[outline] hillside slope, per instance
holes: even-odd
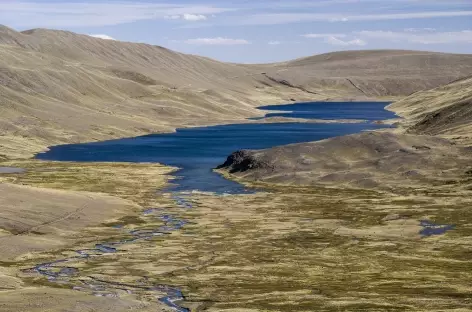
[[[443,185],[470,186],[472,170],[472,147],[464,147],[472,145],[472,77],[468,77],[431,90],[418,92],[387,107],[404,118],[400,123],[400,127],[392,132],[364,133],[321,141],[289,145],[258,151],[239,151],[230,156],[221,169],[240,178],[247,180],[294,184],[326,184],[368,187],[387,186],[415,186],[436,184]]]
[[[250,79],[242,79],[236,83],[232,77],[253,74],[246,68],[173,52],[163,48],[146,45],[108,41],[62,31],[37,30],[21,33],[3,27],[0,31],[0,121],[0,154],[14,156],[30,155],[53,144],[98,140],[173,130],[179,126],[224,122],[224,120],[237,120],[262,114],[253,108],[259,104],[282,101],[280,88],[273,88],[273,95],[269,92],[262,92],[258,96],[257,82]],[[290,89],[282,92],[290,97]],[[300,94],[299,98],[309,99]]]
[[[472,143],[472,76],[428,91],[419,92],[403,99],[388,106],[388,109],[394,111],[399,115],[405,118],[403,126],[408,133],[432,135],[440,135],[453,137],[462,141]]]
[[[349,51],[324,54],[296,60],[282,64],[276,65],[285,69],[285,71],[279,71],[278,76],[289,81],[293,84],[300,85],[309,90],[323,90],[319,92],[327,94],[336,90],[352,88],[358,93],[368,97],[405,96],[421,90],[426,90],[446,84],[470,74],[472,55],[467,55],[436,53],[417,51],[387,50],[378,50],[374,51]]]
[[[228,64],[202,57],[177,53],[161,47],[144,44],[104,40],[69,32],[40,29],[19,32],[0,25],[0,134],[0,156],[15,157],[30,156],[50,145],[134,136],[154,132],[172,131],[177,127],[234,122],[263,114],[254,107],[264,104],[274,104],[293,100],[302,101],[330,99],[361,99],[377,97],[406,95],[412,92],[451,81],[472,73],[472,56],[408,51],[369,51],[333,53],[279,64],[257,65]]]
[[[352,186],[365,188],[376,187],[405,187],[409,185],[417,187],[438,184],[445,184],[462,179],[470,180],[472,157],[470,148],[458,146],[446,139],[430,136],[422,136],[390,133],[386,132],[366,132],[358,134],[337,137],[321,141],[287,145],[258,151],[242,151],[236,152],[230,156],[220,169],[246,181],[261,181],[275,183],[303,185],[319,184]]]

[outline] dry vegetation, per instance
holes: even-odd
[[[390,105],[389,108],[407,120],[403,125],[407,132],[415,134],[438,135],[445,136],[461,143],[472,144],[472,78],[469,77],[441,87],[427,91],[416,93]]]
[[[276,183],[300,185],[332,185],[337,186],[390,189],[403,186],[450,185],[472,188],[472,181],[469,172],[471,168],[472,157],[470,148],[457,145],[446,139],[430,136],[423,136],[391,133],[391,130],[381,132],[369,132],[333,138],[321,141],[288,145],[257,151],[237,152],[230,156],[227,161],[222,167],[222,172],[231,174],[231,176],[245,181],[262,181]]]
[[[190,299],[198,300],[207,299],[211,311],[435,311],[472,308],[468,274],[471,264],[467,256],[470,243],[470,193],[443,192],[431,189],[400,190],[395,194],[356,190],[317,188],[271,188],[270,192],[249,196],[223,197],[200,197],[198,208],[188,216],[197,221],[195,226],[188,229],[194,236],[188,242],[185,249],[192,259],[213,255],[213,261],[203,266],[169,274],[167,281],[178,281],[187,287]],[[456,230],[445,235],[427,238],[420,235],[422,218],[457,226]],[[196,246],[197,252],[190,252]]]
[[[259,115],[256,105],[314,99],[359,99],[398,96],[433,87],[472,74],[472,56],[406,51],[370,51],[331,53],[279,64],[249,65],[226,64],[149,45],[102,40],[66,32],[39,29],[20,33],[0,26],[0,166],[25,168],[25,173],[0,174],[0,311],[165,311],[165,307],[140,286],[166,283],[183,289],[187,306],[198,311],[467,311],[472,309],[470,246],[472,236],[470,151],[440,138],[382,133],[359,135],[265,151],[262,164],[280,161],[281,173],[261,172],[273,182],[312,183],[314,172],[327,183],[363,187],[391,186],[388,191],[345,188],[286,186],[257,184],[263,191],[253,195],[221,196],[195,194],[187,196],[194,204],[193,210],[179,208],[169,194],[156,193],[166,185],[173,169],[154,164],[92,163],[64,163],[5,159],[30,156],[49,145],[131,136],[152,132],[173,131],[175,127],[224,123]],[[26,270],[41,262],[68,257],[76,250],[127,237],[112,226],[121,225],[127,230],[151,228],[162,225],[162,221],[142,216],[142,210],[157,207],[189,222],[182,230],[122,247],[117,252],[70,264],[80,270],[71,283],[94,279],[120,286],[120,298],[96,297],[50,281]],[[406,118],[402,129],[414,133],[459,136],[464,143],[469,132],[470,78],[429,92],[417,93],[391,107]],[[439,236],[423,237],[420,219],[457,226],[453,230]]]
[[[472,308],[470,282],[471,265],[468,256],[472,233],[470,207],[472,203],[470,191],[444,187],[396,188],[394,192],[312,187],[279,187],[268,184],[252,185],[265,190],[254,195],[219,196],[200,194],[188,195],[194,206],[191,210],[176,207],[169,196],[155,195],[153,184],[161,180],[158,166],[146,165],[21,162],[9,164],[28,168],[28,173],[11,175],[7,180],[19,184],[67,190],[79,190],[115,194],[140,203],[142,207],[157,207],[190,222],[181,231],[120,248],[118,253],[106,255],[73,265],[81,270],[72,281],[94,278],[122,285],[133,291],[146,279],[146,283],[174,285],[182,289],[186,298],[185,305],[197,311],[440,311],[455,309],[465,311]],[[55,312],[65,308],[75,312],[85,307],[105,312],[107,303],[114,311],[162,309],[148,293],[123,294],[119,299],[97,298],[47,282],[44,278],[17,271],[29,268],[41,261],[64,258],[74,250],[87,247],[98,241],[119,239],[117,232],[109,226],[119,223],[130,229],[154,227],[156,222],[131,213],[129,217],[86,229],[66,247],[18,258],[13,262],[2,262],[2,281],[8,281],[11,291],[0,292],[0,302],[13,311],[48,309]],[[420,220],[428,220],[440,224],[454,224],[456,228],[443,235],[427,237],[421,235]],[[112,175],[117,187],[108,183]],[[59,298],[50,303],[42,299]],[[142,188],[135,188],[138,179]]]
[[[130,311],[162,311],[162,306],[155,301],[141,300],[128,295],[122,298],[100,298],[72,290],[71,288],[48,282],[44,277],[26,275],[20,270],[28,269],[41,262],[56,258],[64,251],[69,251],[76,246],[85,246],[89,247],[98,242],[107,240],[117,234],[110,226],[120,224],[140,224],[144,222],[140,218],[144,207],[172,202],[160,196],[156,196],[156,189],[165,186],[173,169],[156,164],[90,163],[57,163],[37,161],[2,162],[2,166],[12,166],[26,168],[25,173],[0,175],[0,203],[2,207],[0,214],[0,282],[2,286],[0,293],[0,311]]]
[[[306,185],[317,184],[345,185],[363,187],[396,187],[405,183],[409,185],[455,185],[465,182],[470,187],[472,128],[472,78],[465,78],[431,90],[418,92],[402,100],[396,102],[386,107],[404,118],[396,122],[397,128],[374,133],[365,133],[329,139],[325,141],[295,144],[258,151],[248,151],[241,154],[235,153],[223,167],[224,171],[232,173],[234,178],[253,181],[257,180],[278,183]]]
[[[181,54],[156,46],[98,39],[69,32],[40,29],[18,32],[0,25],[0,156],[27,157],[52,145],[134,136],[155,132],[173,131],[177,127],[226,123],[263,115],[253,107],[263,104],[276,104],[285,102],[330,99],[356,99],[397,97],[444,84],[472,73],[472,56],[410,51],[366,51],[331,53],[279,64],[259,65],[228,64],[197,56]]]

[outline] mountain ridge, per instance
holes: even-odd
[[[261,105],[286,103],[296,101],[390,99],[444,84],[466,75],[472,75],[472,55],[395,51],[347,51],[314,56],[300,64],[300,60],[281,63],[252,65],[221,62],[204,57],[179,53],[160,46],[100,39],[67,31],[40,29],[19,32],[7,27],[0,27],[0,129],[3,134],[0,138],[0,153],[7,157],[28,157],[51,145],[94,141],[172,131],[179,127],[241,122],[250,117],[262,116],[263,112],[255,108]]]

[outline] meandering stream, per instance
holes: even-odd
[[[191,191],[196,190],[217,193],[229,193],[236,194],[248,192],[242,185],[225,179],[211,170],[222,163],[229,154],[238,149],[259,149],[294,143],[313,141],[385,127],[371,122],[344,124],[339,123],[327,124],[304,123],[247,124],[179,129],[175,133],[150,135],[141,137],[86,144],[65,145],[52,147],[48,152],[40,154],[36,158],[47,160],[93,162],[101,161],[122,162],[156,162],[181,168],[176,174],[178,178],[173,186],[168,189],[177,205],[183,209],[191,208],[191,204],[180,195],[182,191]],[[156,299],[177,311],[185,312],[190,310],[178,304],[185,298],[178,288],[168,285],[156,285],[144,280],[138,285],[128,285],[86,277],[80,278],[80,264],[92,258],[120,252],[120,247],[161,236],[180,230],[187,222],[159,208],[151,208],[143,212],[143,218],[152,221],[162,221],[164,225],[153,228],[145,227],[131,230],[124,227],[115,227],[127,238],[117,241],[98,243],[88,249],[76,250],[74,255],[51,262],[38,264],[32,270],[52,282],[67,285],[78,291],[84,291],[97,296],[119,297],[121,293],[155,293]],[[394,114],[384,110],[385,103],[317,103],[269,107],[276,110],[287,110],[287,112],[272,113],[271,116],[331,119],[353,119],[376,120],[394,118]]]
[[[29,271],[33,271],[45,277],[51,282],[70,286],[74,290],[86,292],[96,296],[113,297],[119,297],[122,292],[129,294],[143,292],[165,294],[164,296],[157,295],[155,299],[180,312],[189,312],[190,310],[179,305],[178,302],[184,300],[184,296],[178,288],[167,285],[157,285],[144,281],[137,285],[126,284],[95,279],[90,277],[77,278],[80,274],[80,270],[76,268],[82,263],[94,258],[103,256],[107,254],[119,252],[120,247],[124,245],[136,243],[143,240],[152,240],[154,237],[167,235],[174,231],[180,230],[187,222],[176,217],[158,208],[151,208],[144,211],[142,217],[145,219],[152,219],[150,223],[157,221],[163,221],[164,225],[154,228],[144,227],[144,228],[128,230],[124,227],[115,227],[118,231],[122,231],[124,235],[129,237],[116,241],[98,243],[88,249],[82,249],[74,251],[77,255],[48,262],[39,264]],[[183,208],[190,208],[191,204],[181,199],[182,203],[179,205]]]

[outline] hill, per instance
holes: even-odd
[[[458,146],[446,139],[430,136],[422,136],[381,132],[367,132],[359,134],[337,137],[321,141],[287,145],[264,150],[252,151],[240,151],[230,155],[220,169],[246,181],[260,181],[274,183],[301,185],[324,184],[337,186],[342,185],[366,188],[375,187],[397,187],[437,185],[445,184],[462,179],[468,180],[470,176],[470,167],[472,156],[470,148]]]
[[[448,54],[417,51],[387,50],[377,50],[375,51],[349,51],[324,54],[292,61],[284,64],[289,70],[281,73],[286,80],[309,89],[322,89],[325,94],[337,89],[355,88],[358,93],[370,97],[403,96],[422,90],[427,90],[450,82],[468,75],[470,69],[471,55]]]
[[[440,135],[449,137],[464,142],[472,143],[472,77],[468,77],[454,82],[428,91],[420,92],[414,94],[390,105],[388,109],[395,111],[399,115],[404,117],[406,121],[403,126],[408,133],[431,135]]]
[[[365,133],[322,141],[290,145],[257,151],[241,151],[231,155],[221,169],[245,180],[295,184],[345,184],[364,187],[420,185],[470,183],[472,156],[470,147],[464,147],[472,144],[472,77],[468,77],[431,90],[418,92],[404,99],[391,104],[388,108],[404,118],[395,132]]]
[[[278,64],[248,65],[224,63],[198,56],[182,54],[157,46],[100,39],[65,31],[38,29],[20,32],[1,25],[0,37],[0,157],[21,157],[30,156],[50,145],[90,141],[133,136],[156,132],[172,131],[178,127],[234,122],[263,114],[254,107],[264,104],[274,104],[287,102],[332,99],[359,99],[400,96],[431,87],[435,87],[472,73],[472,56],[410,51],[356,51],[333,53]]]

